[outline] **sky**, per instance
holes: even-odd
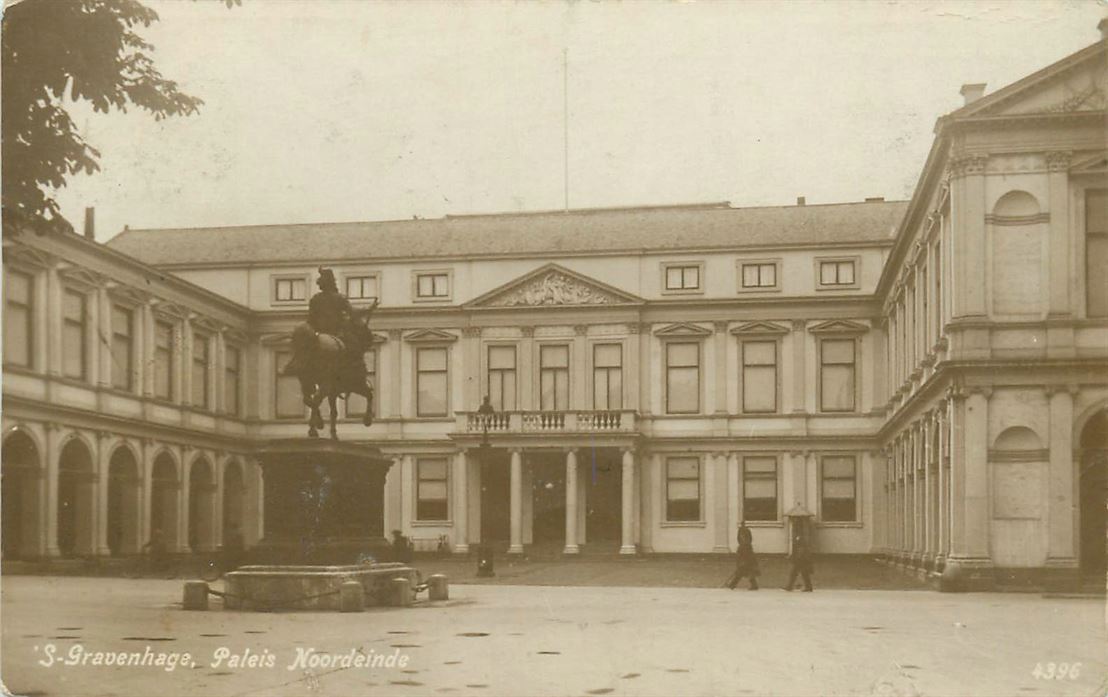
[[[1098,40],[1097,23],[1108,7],[1094,0],[739,2],[584,1],[510,2],[363,2],[355,0],[247,0],[229,10],[222,0],[154,1],[161,22],[139,32],[156,46],[154,56],[162,74],[205,102],[198,115],[156,121],[139,111],[96,115],[84,104],[70,105],[86,139],[102,152],[100,173],[74,176],[57,196],[66,216],[80,228],[85,206],[96,206],[97,239],[106,240],[124,228],[187,227],[432,218],[444,215],[561,209],[566,202],[565,159],[568,151],[568,206],[582,208],[730,201],[733,206],[790,205],[803,195],[809,204],[910,197],[929,148],[936,118],[961,106],[960,85],[985,81],[989,93]]]

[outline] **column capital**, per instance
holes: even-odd
[[[993,388],[991,386],[981,385],[973,385],[966,388],[968,395],[973,395],[980,394],[986,399],[990,398],[993,392]]]
[[[642,325],[637,322],[626,323],[626,331],[631,335],[636,335],[640,334],[641,329]]]
[[[806,449],[795,449],[789,451],[789,455],[793,457],[803,457],[805,458],[809,455],[810,451]]]
[[[588,329],[588,325],[582,324],[577,324],[572,327],[576,336],[586,336]]]
[[[725,320],[717,320],[713,322],[713,326],[714,330],[718,333],[722,333],[727,331],[729,325],[729,321]]]
[[[394,329],[388,329],[387,332],[388,339],[392,341],[399,341],[402,336],[402,330],[393,328]]]
[[[951,176],[954,178],[967,175],[978,175],[984,173],[989,158],[988,154],[977,153],[965,155],[951,159],[950,165]]]
[[[620,449],[621,454],[625,455],[629,454],[634,455],[637,449],[633,446],[621,446]]]
[[[1048,171],[1053,172],[1060,172],[1068,170],[1073,157],[1072,151],[1051,151],[1044,154]]]
[[[796,332],[800,332],[805,330],[807,325],[807,320],[801,319],[792,319],[791,324],[792,330]]]
[[[524,325],[519,327],[520,334],[524,337],[534,337],[535,327],[530,325]]]
[[[482,333],[482,327],[478,326],[467,326],[462,328],[462,333],[463,337],[469,338],[480,337]]]
[[[579,450],[579,446],[567,446],[563,448],[563,452],[568,455],[569,454],[576,454]]]
[[[517,455],[522,455],[524,451],[524,447],[509,447],[508,449],[509,453],[514,455],[519,454]]]

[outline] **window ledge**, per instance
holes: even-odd
[[[747,520],[745,525],[749,528],[784,528],[784,522],[780,520],[774,521],[751,521]]]
[[[410,522],[410,526],[414,528],[417,527],[452,527],[453,523],[452,520],[434,520],[422,521],[414,520]]]
[[[737,289],[737,293],[741,294],[760,293],[778,293],[782,292],[782,288],[779,286],[767,286],[763,287],[741,287]]]
[[[816,528],[825,528],[832,529],[836,528],[849,529],[859,529],[864,527],[864,523],[860,521],[848,522],[830,522],[816,521]]]
[[[706,521],[665,521],[660,523],[660,527],[665,528],[706,528]]]

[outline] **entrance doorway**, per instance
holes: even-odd
[[[142,546],[139,540],[137,527],[139,511],[140,482],[137,464],[131,450],[121,446],[112,454],[109,464],[107,521],[107,542],[111,555],[133,554],[139,552]]]
[[[532,520],[532,540],[535,545],[556,545],[559,549],[565,546],[565,530],[566,500],[564,455],[560,456],[556,453],[536,453],[527,455],[531,470]]]
[[[1104,575],[1106,568],[1106,537],[1108,533],[1108,513],[1105,508],[1108,504],[1108,411],[1101,411],[1090,419],[1082,431],[1080,439],[1081,464],[1080,487],[1080,564],[1083,573],[1091,575]]]
[[[497,544],[502,543],[506,546],[510,538],[510,470],[509,457],[507,451],[490,449],[478,455],[480,459],[481,489],[480,497],[481,517],[481,543],[486,544],[492,543]]]
[[[622,479],[621,455],[618,450],[608,449],[584,448],[578,454],[580,470],[579,476],[586,480],[586,539],[588,543],[601,542],[618,544],[621,538],[622,522],[622,503],[621,499]]]
[[[59,463],[57,503],[57,545],[62,557],[93,554],[94,529],[93,522],[93,487],[95,476],[90,451],[82,441],[74,436],[62,449]]]

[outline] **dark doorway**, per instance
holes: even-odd
[[[150,541],[159,536],[169,551],[176,551],[178,544],[178,497],[179,487],[176,466],[171,456],[163,452],[155,460],[152,473],[150,519]]]
[[[1106,569],[1106,536],[1108,532],[1106,509],[1108,502],[1108,412],[1102,411],[1090,419],[1083,430],[1080,439],[1081,453],[1080,500],[1080,563],[1083,573],[1103,575]]]
[[[508,453],[503,450],[491,450],[479,454],[481,478],[481,540],[483,544],[504,542],[505,546],[510,538],[510,466]]]
[[[4,559],[14,559],[35,554],[36,544],[39,470],[37,448],[29,436],[17,430],[3,442],[0,470],[0,504],[2,540],[2,555]]]
[[[532,521],[532,542],[537,545],[556,545],[563,548],[565,541],[565,470],[564,455],[560,457],[555,453],[537,453],[527,456],[531,469]]]
[[[118,447],[113,454],[109,463],[107,523],[107,542],[111,555],[117,555],[135,553],[140,550],[137,527],[140,489],[137,464],[131,451],[124,447]]]
[[[57,503],[57,546],[62,556],[72,556],[92,553],[93,532],[91,523],[92,505],[92,485],[95,478],[90,451],[81,441],[73,437],[62,450],[59,465]]]
[[[586,479],[586,539],[589,544],[596,542],[605,542],[618,543],[621,537],[621,513],[622,509],[621,492],[621,455],[618,450],[608,449],[584,448],[577,454],[580,468],[579,476]]]

